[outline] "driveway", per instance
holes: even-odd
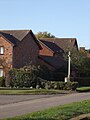
[[[42,95],[38,96],[40,95],[33,96],[35,95],[31,95],[27,96],[29,95],[15,96],[13,95],[11,96],[12,100],[9,101],[10,97],[9,99],[10,96],[6,95],[8,96],[5,96],[1,95],[0,98],[1,99],[4,101],[2,103],[1,101],[0,108],[0,119],[3,118],[12,117],[28,113],[36,111],[42,110],[46,108],[50,108],[49,107],[61,105],[74,102],[78,102],[78,101],[90,99],[90,92],[86,93],[75,93],[62,96],[64,95]],[[6,101],[1,98],[4,98],[5,97],[9,98],[6,100],[9,102],[4,102]],[[16,100],[14,100],[15,97]],[[6,104],[3,104],[4,103]]]

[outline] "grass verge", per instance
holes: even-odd
[[[90,87],[82,87],[75,89],[79,92],[89,92],[90,91]]]
[[[40,89],[31,89],[33,90],[29,89],[0,89],[0,95],[15,95],[13,94],[18,95],[29,94],[33,95],[44,94],[65,94],[63,93],[67,94],[65,93],[70,93],[70,91],[56,90],[52,90]]]
[[[77,116],[83,114],[90,113],[90,100],[85,100],[83,101],[69,104],[56,107],[55,107],[41,111],[32,113],[25,115],[17,117],[4,119],[2,120],[69,120],[69,119]]]

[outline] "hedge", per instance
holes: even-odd
[[[0,87],[5,87],[5,78],[4,77],[0,77]]]
[[[77,88],[78,84],[78,82],[68,82],[66,83],[61,81],[61,79],[58,81],[56,81],[56,79],[52,81],[50,81],[40,78],[45,74],[40,71],[44,71],[44,69],[34,66],[30,66],[29,68],[28,66],[28,70],[26,69],[27,67],[21,68],[23,69],[13,69],[9,71],[9,75],[8,78],[10,82],[10,86],[12,87],[21,88],[25,87],[34,88],[50,89],[54,89],[67,90],[75,90]],[[43,73],[42,75],[41,73],[42,73]]]
[[[84,78],[80,77],[75,77],[77,78],[70,78],[72,82],[73,81],[80,83],[79,84],[79,86],[90,86],[90,77],[82,77]]]

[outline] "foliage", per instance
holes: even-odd
[[[88,87],[82,87],[75,89],[79,92],[89,92],[90,90],[90,86]]]
[[[0,87],[5,87],[5,78],[4,77],[0,77]]]
[[[83,53],[78,51],[72,50],[71,55],[71,63],[76,67],[81,68],[85,66],[86,64],[87,56],[86,58],[86,53]]]
[[[38,32],[36,35],[36,37],[37,39],[42,38],[55,38],[55,36],[50,33],[46,32]]]
[[[48,68],[43,66],[37,65],[39,66],[31,65],[30,66],[26,66],[20,69],[13,69],[9,71],[9,78],[7,79],[10,79],[10,86],[13,87],[31,87],[36,88],[36,86],[41,84],[40,79],[41,78],[47,78],[51,76],[49,75],[50,73]]]
[[[56,89],[60,90],[58,89],[64,90],[62,89],[68,90],[72,90],[76,89],[77,85],[77,82],[72,82],[68,83],[60,82],[61,78],[59,81],[49,81],[49,78],[51,74],[50,70],[45,66],[39,66],[41,65],[35,66],[36,65],[33,65],[29,66],[24,66],[23,68],[19,69],[13,69],[9,71],[9,78],[7,79],[10,79],[10,86],[13,87],[20,87],[18,88],[27,87],[37,88],[48,89]],[[60,78],[62,77],[61,75]],[[48,80],[45,80],[46,79]]]
[[[88,58],[87,57],[87,52],[82,52],[75,50],[77,49],[72,49],[71,54],[71,70],[75,69],[74,70],[76,71],[77,75],[77,76],[84,77],[89,77],[90,75],[90,59]],[[67,59],[68,53],[69,52],[66,52],[64,58]]]
[[[60,81],[44,81],[46,80],[42,81],[41,84],[42,84],[43,81],[43,88],[42,86],[39,87],[46,89],[51,89],[64,90],[75,90],[78,86],[78,82],[67,82],[67,83]]]
[[[65,83],[64,89],[67,90],[76,90],[76,89],[78,86],[78,82],[69,82]]]
[[[76,78],[71,78],[71,81],[77,81],[79,84],[79,86],[90,86],[90,77],[74,77]]]
[[[5,120],[69,120],[74,117],[78,116],[82,114],[90,113],[90,100],[83,100],[85,101],[77,102],[73,103],[60,106],[58,106],[51,108],[41,111],[35,112],[20,116],[17,117],[4,119]]]
[[[90,53],[90,49],[87,49],[86,51],[89,55]]]
[[[41,74],[39,73],[43,70],[41,68],[39,71],[40,66],[38,69],[36,66],[33,66],[28,68],[26,67],[25,67],[19,70],[17,69],[13,69],[9,72],[10,78],[10,82],[11,80],[10,85],[12,87],[20,87],[18,88],[23,87],[31,87],[35,88],[50,89],[56,89],[60,90],[58,89],[64,90],[62,89],[69,90],[75,90],[77,86],[77,82],[63,83],[65,82],[55,81],[48,81],[41,78],[41,76],[43,76],[42,72]]]

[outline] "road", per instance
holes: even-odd
[[[26,95],[18,96],[7,96],[9,95],[5,96],[1,95],[0,98],[2,102],[0,102],[0,119],[10,117],[12,117],[28,113],[36,111],[42,110],[46,108],[50,108],[49,107],[61,105],[74,102],[78,102],[78,101],[90,99],[90,92],[86,93],[76,93],[65,95],[50,95],[52,96],[48,95],[28,95],[24,96]],[[8,102],[5,102],[6,101]]]

